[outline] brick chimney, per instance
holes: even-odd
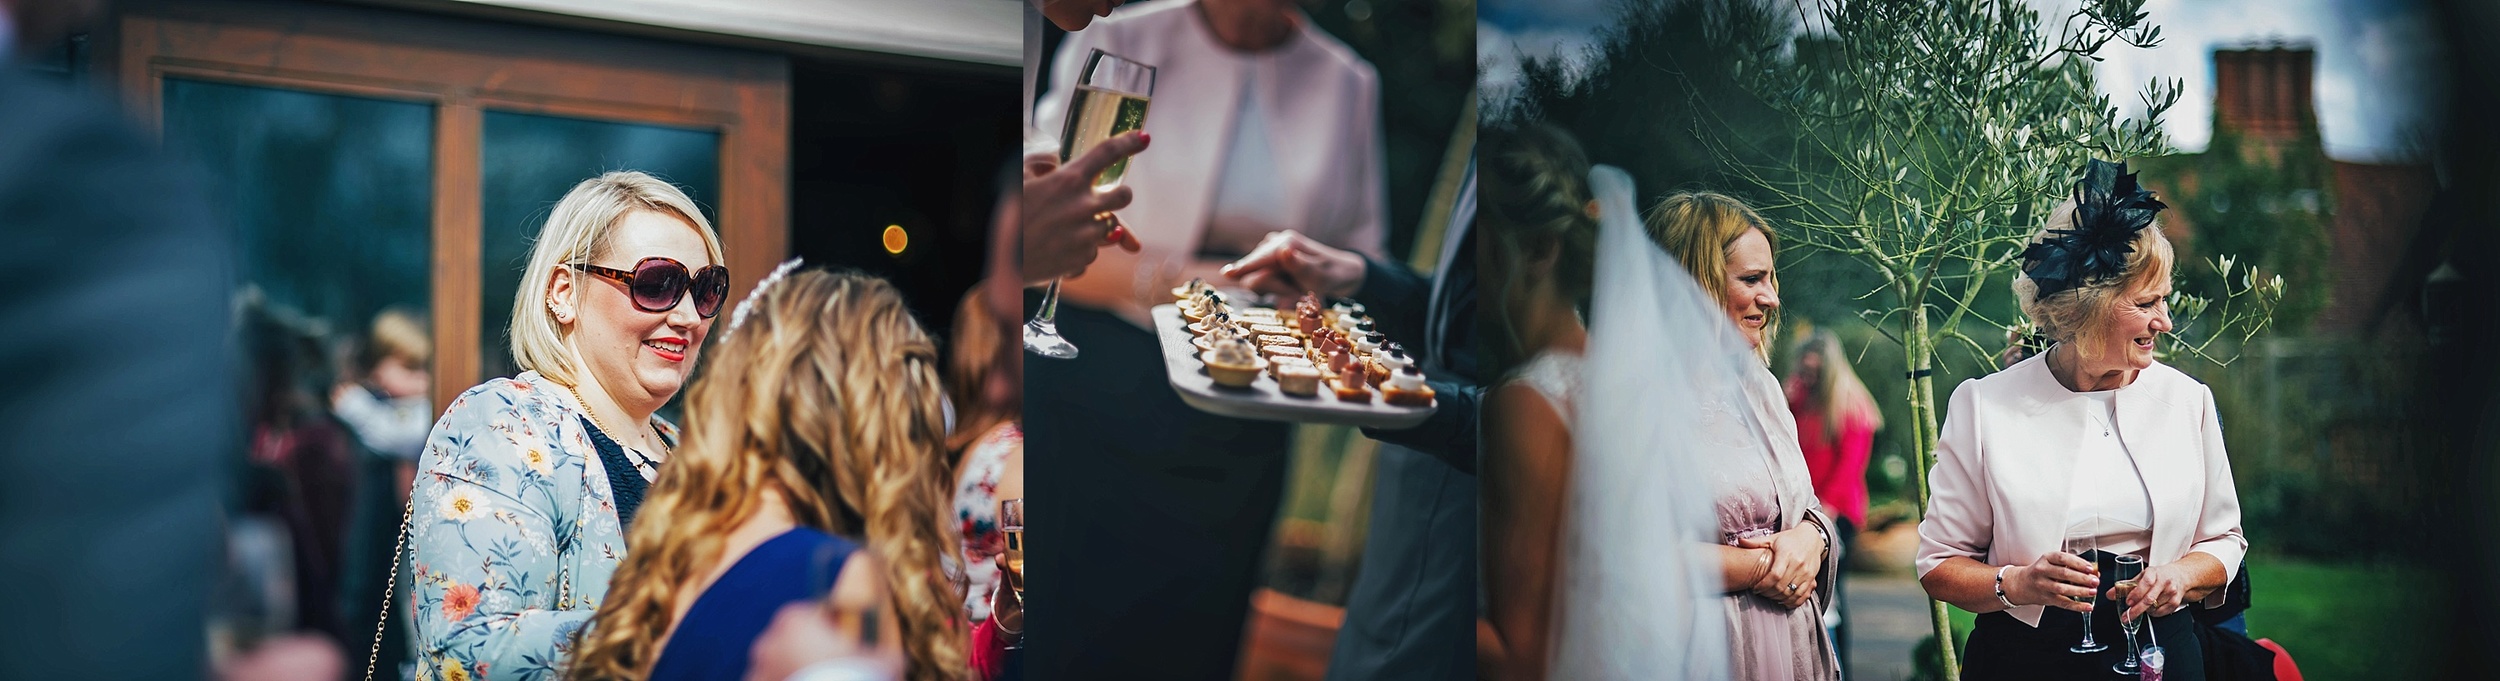
[[[2302,135],[2315,132],[2316,119],[2312,89],[2316,52],[2308,43],[2273,41],[2234,49],[2215,50],[2213,57],[2216,76],[2215,126],[2237,131],[2255,147],[2268,148],[2299,139]]]

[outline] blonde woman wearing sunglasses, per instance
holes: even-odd
[[[492,379],[455,399],[429,435],[412,495],[408,534],[413,553],[415,630],[424,677],[450,680],[541,676],[558,669],[572,640],[604,599],[610,576],[626,552],[624,531],[677,441],[676,428],[653,414],[685,385],[729,289],[719,237],[692,201],[675,186],[640,172],[612,172],[579,183],[555,206],[536,240],[513,310],[508,335],[520,376]]]

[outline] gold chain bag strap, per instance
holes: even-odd
[[[413,516],[413,496],[403,510],[403,517],[394,546],[391,570],[387,577],[384,598],[377,621],[373,642],[369,651],[368,662],[364,677],[365,681],[375,681],[375,670],[390,616],[399,569],[406,556],[406,540]],[[568,567],[560,571],[559,604],[569,603],[570,591],[570,571]]]
[[[379,652],[386,632],[400,566],[405,555],[405,543],[413,515],[413,495],[403,510],[403,517],[394,546],[391,568],[386,578],[385,593],[372,644],[364,677],[366,681],[374,681],[374,674]]]
[[[403,516],[394,545],[391,569],[386,579],[385,593],[372,644],[364,677],[365,681],[375,681],[375,670],[390,616],[399,569],[407,555],[406,540],[413,517],[414,491],[403,510]],[[560,580],[558,602],[559,608],[569,606],[570,596],[570,565],[560,567]]]

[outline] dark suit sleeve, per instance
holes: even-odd
[[[1400,430],[1364,429],[1365,436],[1382,442],[1399,445],[1430,455],[1471,476],[1476,472],[1477,419],[1483,388],[1472,381],[1458,379],[1451,370],[1436,371],[1426,382],[1435,390],[1438,407],[1431,417],[1415,427]],[[1426,319],[1431,303],[1431,280],[1412,271],[1400,263],[1366,256],[1367,269],[1364,283],[1356,297],[1365,307],[1382,333],[1416,351],[1427,334]],[[1442,367],[1460,366],[1472,367],[1472,343],[1451,343],[1453,354],[1464,354],[1468,357],[1425,358]]]
[[[1470,476],[1476,474],[1477,423],[1484,387],[1472,384],[1438,380],[1427,380],[1436,393],[1439,408],[1424,422],[1409,429],[1391,430],[1365,428],[1363,433],[1372,439],[1409,448],[1427,454]]]
[[[1366,266],[1364,283],[1354,296],[1355,300],[1364,304],[1380,332],[1412,349],[1419,348],[1426,335],[1426,319],[1430,305],[1431,279],[1408,268],[1402,263],[1364,255]]]

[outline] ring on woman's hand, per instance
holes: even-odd
[[[1106,211],[1095,214],[1093,219],[1101,223],[1107,227],[1116,227],[1120,226],[1120,222],[1114,213]]]
[[[1786,585],[1786,590],[1790,592],[1794,592],[1798,590],[1800,585],[1797,583],[1790,583]]]

